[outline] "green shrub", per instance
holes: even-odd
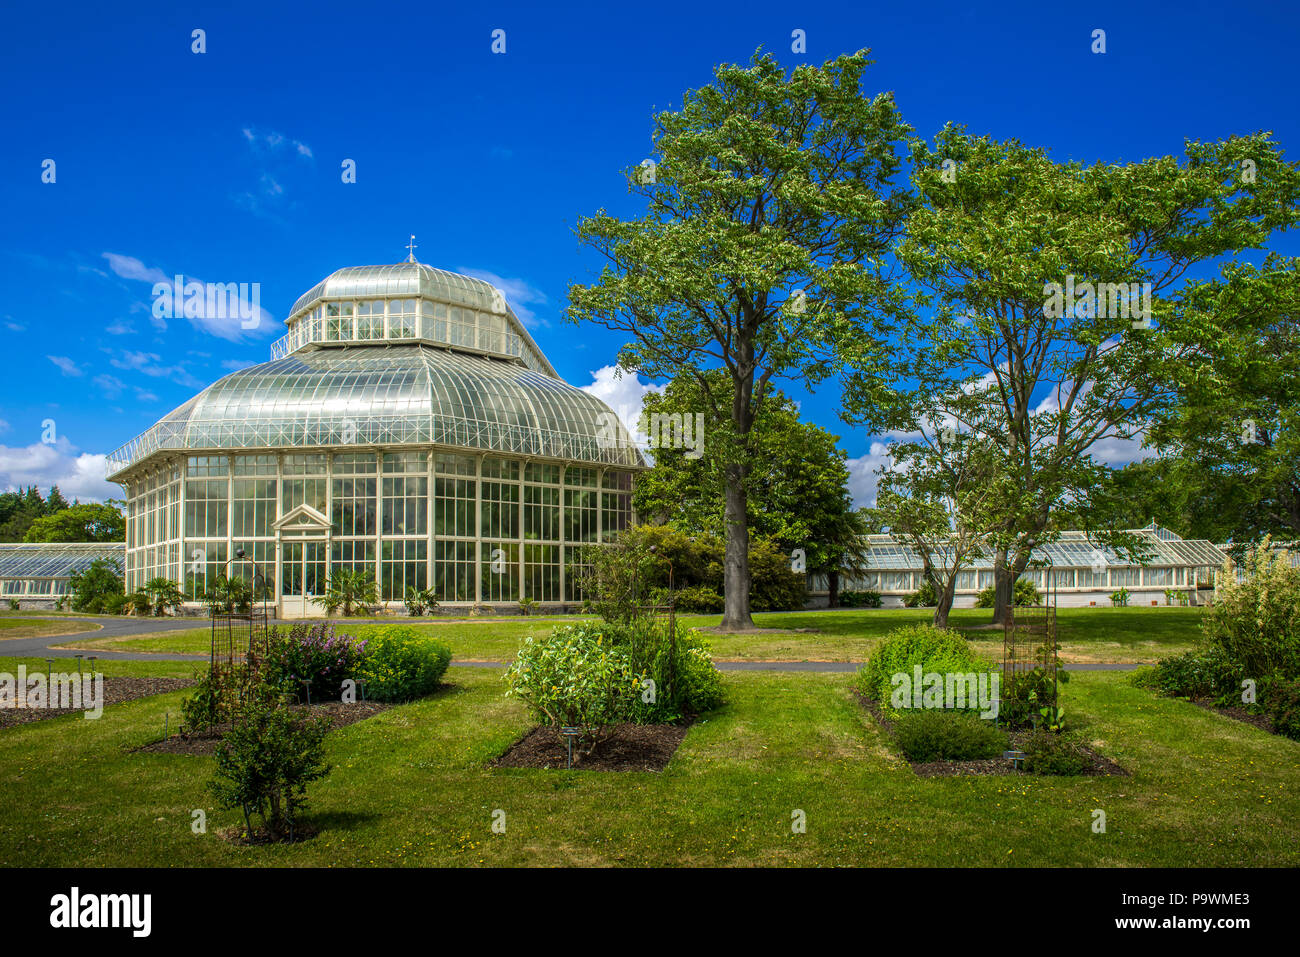
[[[336,634],[333,625],[327,622],[297,622],[288,629],[272,628],[268,636],[267,659],[267,679],[295,697],[306,698],[308,692],[312,701],[339,700],[342,693],[343,682],[356,678],[367,651],[367,642],[347,635]]]
[[[1210,645],[1239,667],[1243,676],[1259,680],[1278,674],[1284,677],[1300,677],[1300,568],[1292,567],[1286,550],[1275,550],[1266,537],[1259,547],[1248,552],[1244,564],[1245,580],[1237,581],[1235,572],[1227,565],[1220,575],[1213,605],[1202,619],[1203,632]]]
[[[356,681],[365,683],[365,697],[379,701],[392,702],[409,701],[432,693],[447,670],[452,656],[450,649],[408,625],[386,625],[356,627],[356,638],[365,642],[365,651],[355,668]]]
[[[20,603],[18,599],[8,598],[8,604],[9,610],[14,611],[20,611]]]
[[[857,686],[862,693],[873,700],[891,718],[899,716],[902,712],[892,707],[890,699],[894,687],[892,676],[901,673],[912,677],[915,666],[920,665],[923,673],[936,672],[942,674],[950,673],[987,672],[993,668],[972,650],[966,640],[955,632],[936,628],[926,622],[900,627],[888,634],[859,671],[856,678]],[[967,711],[979,711],[978,706],[967,705]]]
[[[1092,765],[1092,761],[1080,745],[1066,737],[1046,731],[1040,731],[1030,735],[1023,747],[1026,756],[1025,770],[1036,775],[1073,776],[1082,774]]]
[[[223,807],[241,809],[250,833],[253,827],[252,816],[258,816],[272,837],[292,839],[298,814],[306,805],[306,786],[330,773],[324,759],[323,739],[330,726],[325,717],[304,720],[291,714],[288,709],[259,702],[243,709],[240,718],[223,737],[216,750],[216,773],[208,786]]]
[[[1197,698],[1209,698],[1221,703],[1240,703],[1242,669],[1229,659],[1221,649],[1205,648],[1190,651],[1181,655],[1162,659],[1146,674],[1130,679],[1135,683],[1164,695]]]
[[[966,713],[943,710],[920,710],[901,715],[894,724],[895,739],[908,760],[917,763],[944,760],[972,760],[996,757],[1006,749],[1007,735],[991,722]]]
[[[904,598],[903,603],[905,607],[931,607],[937,604],[936,591],[933,582],[927,580],[915,591]]]
[[[523,700],[537,720],[556,727],[580,728],[582,742],[590,749],[603,737],[608,726],[624,720],[640,699],[644,674],[633,671],[631,646],[611,640],[609,623],[586,622],[554,629],[550,635],[525,639],[514,661],[505,672],[506,695]]]
[[[103,559],[96,559],[87,568],[70,576],[68,588],[73,610],[81,612],[118,614],[125,601],[124,588],[116,563]]]
[[[750,541],[749,558],[751,577],[750,602],[752,611],[782,611],[801,610],[806,606],[808,598],[806,575],[791,571],[791,562],[789,552],[770,540],[756,537]],[[720,580],[715,587],[720,594],[725,590]]]
[[[1271,679],[1261,689],[1260,701],[1265,712],[1271,720],[1277,733],[1294,740],[1300,741],[1300,680]]]
[[[423,616],[425,612],[437,608],[439,604],[432,589],[426,589],[420,590],[413,587],[408,587],[404,603],[409,616],[416,617]]]
[[[654,702],[647,702],[645,691],[632,702],[626,718],[639,723],[670,722],[712,710],[723,702],[722,677],[712,662],[708,639],[700,632],[677,623],[675,643],[666,621],[643,620],[628,626],[606,630],[612,645],[630,649],[632,672],[654,681]]]
[[[1041,603],[1041,596],[1034,582],[1025,578],[1018,578],[1013,588],[1013,604],[1018,607],[1033,606]],[[992,608],[995,604],[996,591],[995,586],[989,586],[979,592],[976,598],[974,607],[981,608]]]
[[[1130,600],[1130,595],[1127,588],[1122,587],[1109,596],[1113,606],[1118,607],[1127,607]]]
[[[702,584],[685,587],[676,591],[672,594],[677,610],[683,612],[712,614],[722,612],[724,605],[724,599],[717,591],[710,587]]]
[[[872,590],[847,590],[839,593],[838,598],[841,607],[852,608],[862,607],[875,608],[881,607],[882,597],[880,592]]]
[[[1045,647],[1039,647],[1035,667],[1015,671],[1002,682],[1001,693],[1000,718],[1004,724],[1015,727],[1044,726],[1058,730],[1064,726],[1064,712],[1059,706],[1059,685],[1070,682],[1069,672],[1056,663],[1054,683],[1049,654]]]

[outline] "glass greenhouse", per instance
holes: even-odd
[[[1060,605],[1109,604],[1109,594],[1123,587],[1129,591],[1133,604],[1164,603],[1166,589],[1187,593],[1189,602],[1196,603],[1196,587],[1213,585],[1216,572],[1223,567],[1225,551],[1207,540],[1185,540],[1172,531],[1153,525],[1131,531],[1142,539],[1146,562],[1140,564],[1091,541],[1083,531],[1064,531],[1058,540],[1033,550],[1030,567],[1020,576],[1044,590],[1050,568]],[[868,570],[862,574],[843,576],[841,589],[879,591],[885,604],[895,606],[923,583],[925,573],[921,556],[888,534],[868,536]],[[971,606],[978,592],[994,584],[993,559],[988,556],[978,559],[958,573],[954,607]],[[810,578],[810,589],[815,595],[828,593],[825,575]]]
[[[0,543],[0,600],[34,599],[39,604],[52,604],[67,593],[69,580],[73,574],[84,570],[97,560],[111,561],[120,570],[124,567],[125,547],[122,543]]]
[[[632,478],[646,464],[616,416],[601,400],[562,381],[498,291],[486,282],[410,262],[395,265],[345,268],[330,275],[296,302],[268,362],[238,371],[217,381],[110,456],[109,479],[125,487],[127,502],[126,584],[129,591],[158,575],[174,579],[193,602],[242,550],[257,567],[282,617],[322,615],[316,603],[334,569],[345,568],[372,572],[384,600],[399,604],[409,588],[430,588],[441,605],[512,604],[524,598],[555,605],[578,600],[575,566],[580,546],[601,542],[630,523]],[[254,577],[247,562],[237,562],[230,571]]]

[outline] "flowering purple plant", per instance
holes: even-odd
[[[311,624],[300,622],[286,630],[272,629],[269,643],[269,662],[273,679],[288,691],[304,699],[309,688],[312,700],[339,700],[342,693],[343,682],[354,677],[366,655],[367,642],[349,635],[336,633],[333,624],[326,622]]]

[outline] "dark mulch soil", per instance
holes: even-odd
[[[575,740],[573,755],[573,768],[580,770],[607,771],[663,771],[687,733],[688,725],[655,724],[651,725],[619,724],[611,727],[608,736],[599,743],[592,754],[581,754]],[[539,726],[522,737],[494,762],[492,766],[543,769],[566,769],[566,741],[554,726]]]
[[[298,704],[290,706],[293,712],[314,718],[323,716],[329,719],[331,731],[371,717],[391,707],[388,703],[365,701],[348,704],[337,701],[312,703],[312,705]],[[223,724],[192,734],[176,734],[134,749],[133,752],[211,755],[224,734],[229,730],[229,724]]]
[[[117,677],[103,677],[103,705],[108,706],[181,689],[193,685],[192,679],[170,678]],[[49,708],[22,708],[2,707],[0,711],[0,728],[8,727],[65,715],[82,713],[85,709]],[[86,681],[84,691],[87,701],[92,693],[90,682]]]
[[[942,776],[1028,774],[1025,770],[1015,768],[1010,759],[998,758],[957,761],[951,760],[915,763],[907,762],[919,777],[938,777]],[[1121,766],[1085,745],[1080,745],[1081,751],[1091,760],[1092,764],[1081,773],[1085,776],[1128,776],[1129,772]],[[894,724],[880,709],[876,702],[855,689],[854,694],[863,708],[867,710],[881,727],[892,736]],[[1032,733],[1028,731],[1011,731],[1009,735],[1011,749],[1023,750]]]
[[[1213,699],[1198,698],[1200,699],[1189,699],[1194,704],[1205,709],[1251,725],[1269,733],[1278,734],[1271,719],[1267,715],[1253,713],[1242,707],[1232,706],[1223,707],[1215,705]]]

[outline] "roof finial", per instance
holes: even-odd
[[[415,242],[415,236],[411,235],[408,245],[408,262],[413,263],[417,262],[416,258],[414,254],[414,249],[418,248]]]

